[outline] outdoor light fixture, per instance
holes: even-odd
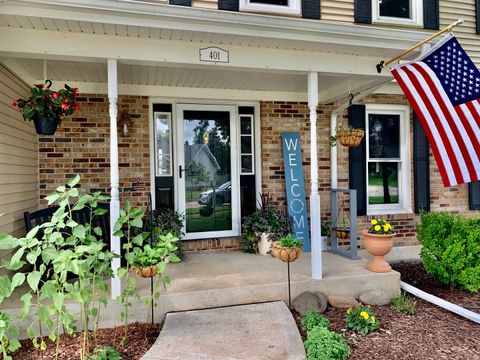
[[[127,111],[125,110],[123,111],[122,111],[120,115],[120,119],[118,121],[118,126],[121,130],[122,133],[125,137],[129,135],[129,129],[130,131],[133,124]]]

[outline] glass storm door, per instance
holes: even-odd
[[[177,108],[177,118],[178,140],[178,159],[179,209],[184,215],[184,227],[185,239],[193,239],[239,235],[239,196],[236,143],[235,112],[235,106],[225,106],[181,104]]]

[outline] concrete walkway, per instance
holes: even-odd
[[[255,304],[168,314],[160,336],[152,347],[141,360],[268,360],[302,360],[306,357],[301,338],[294,320],[285,303],[279,301],[269,303]]]

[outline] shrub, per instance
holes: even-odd
[[[409,315],[415,315],[416,311],[416,303],[415,299],[409,296],[404,292],[400,292],[402,293],[392,299],[392,304],[396,311],[400,313],[401,312],[405,313]]]
[[[347,327],[356,331],[361,334],[366,334],[378,330],[380,327],[380,322],[375,315],[375,314],[369,306],[359,305],[353,310],[351,308],[347,310],[346,319]]]
[[[331,331],[323,327],[315,327],[310,331],[304,344],[307,354],[307,360],[343,360],[347,359],[350,353],[350,350],[349,346],[343,337],[339,334]]]
[[[448,285],[453,285],[471,292],[478,292],[480,289],[480,218],[468,219],[447,213],[433,213],[425,213],[421,215],[421,222],[417,228],[418,237],[422,244],[421,256],[425,270],[429,274],[437,279],[441,282]]]
[[[327,318],[316,311],[312,309],[308,311],[306,315],[302,318],[301,323],[302,327],[308,332],[312,330],[316,327],[323,327],[328,329],[330,325],[330,321]]]

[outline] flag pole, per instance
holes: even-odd
[[[382,61],[376,65],[377,71],[379,73],[381,73],[382,69],[390,64],[395,61],[401,58],[412,51],[426,43],[439,36],[449,31],[455,27],[463,23],[464,21],[463,19],[459,19],[454,22],[445,28],[432,35],[420,42],[406,50],[400,54],[394,57],[387,61]]]

